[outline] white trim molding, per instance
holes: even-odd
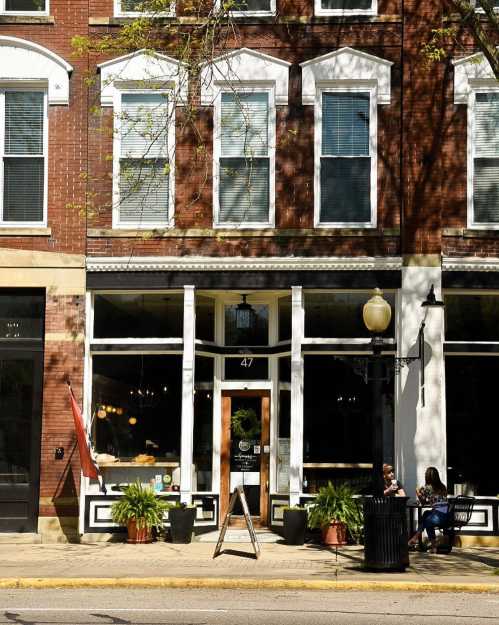
[[[492,87],[499,88],[499,84],[494,75],[489,62],[482,53],[476,53],[460,59],[456,59],[452,61],[454,68],[454,104],[468,104],[469,97],[474,88]]]
[[[222,258],[208,257],[152,257],[132,258],[128,257],[87,257],[86,265],[88,271],[94,272],[137,271],[281,271],[342,271],[346,270],[359,271],[389,270],[394,271],[400,271],[402,267],[402,259],[398,257],[386,257],[382,258],[368,257],[340,257],[336,258],[324,257],[297,258],[289,257],[249,258],[239,257]]]
[[[9,15],[22,16],[45,16],[49,15],[49,11],[50,9],[49,4],[49,0],[45,0],[43,9],[33,10],[9,9],[8,11],[6,8],[7,0],[0,0],[0,15],[4,15],[11,16]]]
[[[468,257],[464,258],[452,258],[448,257],[442,259],[442,271],[462,271],[485,272],[499,272],[499,259],[495,258]]]
[[[378,0],[371,0],[371,7],[368,9],[328,9],[322,8],[322,0],[315,0],[314,5],[314,9],[315,15],[320,16],[345,16],[368,15],[377,15],[378,9]]]
[[[315,105],[317,89],[321,87],[346,86],[350,83],[355,84],[360,81],[374,85],[377,90],[377,100],[379,104],[390,104],[391,98],[391,69],[393,62],[347,47],[340,49],[301,63],[302,71],[302,105]]]
[[[31,84],[35,83],[48,85],[48,105],[69,105],[69,78],[73,68],[61,57],[44,47],[29,41],[15,37],[5,36],[0,36],[0,53],[2,60],[0,64],[0,83],[14,82],[18,84]]]
[[[275,105],[287,105],[288,101],[289,77],[289,68],[291,63],[249,48],[241,48],[217,58],[201,66],[201,106],[213,106],[220,89],[224,87],[250,86],[255,85],[273,87],[275,92]]]
[[[188,72],[186,64],[168,56],[143,49],[136,52],[107,61],[98,65],[101,75],[101,105],[112,107],[116,88],[133,88],[144,89],[148,86],[163,89],[172,89],[175,95],[175,105],[182,105],[187,101],[188,91]]]

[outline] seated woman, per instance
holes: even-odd
[[[383,464],[384,488],[384,496],[398,496],[405,497],[406,495],[402,485],[399,481],[395,479],[394,471],[393,466],[388,464]]]
[[[426,530],[430,543],[430,553],[436,553],[436,539],[435,528],[442,528],[446,527],[449,521],[449,517],[446,486],[441,482],[438,470],[434,467],[427,467],[425,474],[425,485],[416,491],[418,499],[422,506],[431,506],[431,510],[426,511],[423,515],[422,521],[413,537],[409,541],[409,546],[416,545],[419,541],[424,530]]]

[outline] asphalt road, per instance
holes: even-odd
[[[0,624],[41,625],[158,625],[376,625],[409,624],[420,625],[499,625],[499,594],[444,594],[388,592],[291,591],[142,589],[92,589],[62,590],[0,590]]]

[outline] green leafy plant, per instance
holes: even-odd
[[[320,488],[313,505],[309,507],[308,519],[309,527],[313,529],[318,528],[324,529],[333,521],[344,523],[355,539],[359,535],[363,524],[362,513],[357,503],[353,497],[354,493],[350,487],[346,484],[340,484],[336,486],[329,482],[328,485]]]
[[[144,487],[138,480],[123,488],[123,494],[119,500],[114,503],[111,508],[111,514],[113,522],[123,525],[127,525],[130,520],[135,519],[138,528],[147,528],[158,527],[162,525],[164,512],[170,508],[169,504],[157,497],[152,489],[148,486]]]
[[[189,505],[183,502],[179,501],[174,501],[167,504],[167,508],[168,510],[173,509],[183,509],[194,508],[197,507],[193,505]]]
[[[258,437],[261,432],[261,424],[254,409],[243,409],[241,408],[233,413],[231,417],[231,426],[233,435],[238,438],[243,439],[253,439]]]

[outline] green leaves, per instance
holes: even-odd
[[[329,525],[330,521],[336,521],[343,522],[354,536],[358,534],[362,525],[362,514],[356,502],[353,498],[353,490],[346,484],[340,484],[336,486],[329,482],[327,486],[321,487],[313,505],[309,509],[309,518],[308,522],[310,528],[323,528]]]
[[[157,497],[151,488],[142,486],[139,480],[131,484],[124,488],[122,497],[112,505],[111,514],[113,522],[126,526],[131,519],[136,519],[138,528],[148,528],[157,527],[162,525],[164,512],[169,509],[169,504]]]

